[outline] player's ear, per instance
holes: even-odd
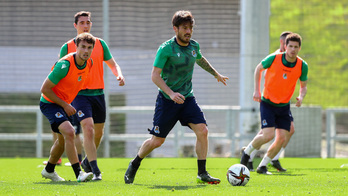
[[[173,30],[176,32],[178,32],[178,28],[175,26],[173,26]]]

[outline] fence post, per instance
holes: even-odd
[[[40,110],[37,110],[36,115],[37,120],[36,121],[37,134],[36,147],[36,157],[38,158],[42,158],[43,144],[43,140],[42,136],[43,132],[43,123],[42,114]]]
[[[326,132],[327,148],[327,158],[335,157],[335,147],[336,141],[335,143],[336,131],[336,125],[334,112],[328,109],[327,108],[326,117],[326,128],[327,134]]]

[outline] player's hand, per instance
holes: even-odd
[[[261,102],[261,96],[260,92],[254,92],[253,95],[253,100],[257,102]]]
[[[124,86],[125,84],[125,78],[121,75],[122,76],[117,76],[117,80],[119,81],[119,86]]]
[[[296,101],[297,99],[296,106],[299,107],[302,105],[303,98],[299,97],[298,98],[297,96]]]
[[[176,103],[179,104],[183,104],[185,100],[185,98],[182,94],[175,92],[171,95],[170,94],[170,98]]]
[[[76,113],[76,109],[70,104],[68,104],[63,108],[67,115],[70,116],[74,115]]]
[[[220,74],[219,74],[216,76],[214,77],[216,78],[218,82],[222,82],[225,86],[227,85],[226,82],[226,80],[230,79],[229,78]]]

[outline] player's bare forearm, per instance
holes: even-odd
[[[117,79],[119,82],[119,86],[124,86],[125,84],[125,79],[123,75],[120,67],[116,62],[113,57],[112,59],[111,59],[107,61],[106,62],[106,63],[111,70],[113,74],[117,77]]]
[[[296,106],[299,107],[302,105],[302,102],[305,96],[306,96],[307,90],[307,81],[301,81],[300,84],[301,86],[299,92],[299,96],[296,98],[297,102],[296,101]]]
[[[196,62],[196,63],[206,71],[211,74],[216,78],[218,82],[222,82],[226,87],[226,80],[228,80],[228,77],[222,75],[217,72],[211,65],[203,55],[201,59],[197,59]]]
[[[255,69],[254,74],[254,87],[253,100],[259,102],[261,101],[260,84],[261,79],[261,75],[263,68],[261,63],[259,63]]]
[[[201,59],[197,59],[196,62],[199,66],[209,73],[213,75],[214,77],[218,76],[218,73],[207,60],[203,55]]]
[[[300,83],[301,87],[300,85],[300,89],[299,98],[300,96],[303,100],[307,93],[307,81],[301,81]]]

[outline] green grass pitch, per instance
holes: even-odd
[[[112,195],[348,195],[348,159],[293,158],[285,158],[281,159],[282,164],[288,171],[284,173],[279,173],[270,167],[269,169],[274,175],[261,175],[251,171],[251,178],[248,184],[243,187],[234,187],[229,184],[226,179],[226,174],[227,170],[230,166],[239,162],[238,158],[208,158],[207,163],[207,169],[212,176],[220,178],[222,182],[218,185],[202,185],[196,183],[197,166],[197,162],[195,158],[148,158],[144,159],[135,179],[134,184],[125,184],[123,178],[125,172],[131,159],[127,158],[102,158],[98,159],[98,164],[102,172],[103,180],[97,182],[77,183],[71,167],[63,166],[57,166],[56,170],[59,175],[67,180],[66,182],[52,182],[41,177],[41,172],[44,167],[42,162],[48,159],[30,158],[0,158],[0,195]],[[65,157],[63,164],[68,161]]]

